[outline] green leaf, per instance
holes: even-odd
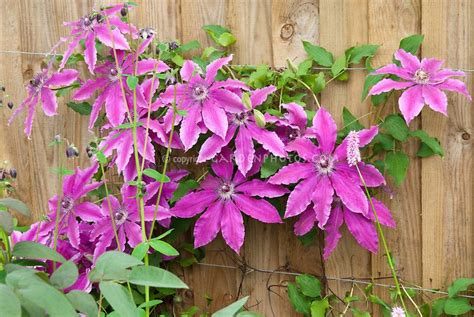
[[[375,295],[372,294],[368,296],[369,301],[378,305],[381,307],[384,314],[384,315],[388,314],[388,316],[390,316],[391,308],[388,304],[379,297]]]
[[[221,309],[213,314],[212,313],[212,317],[232,317],[239,313],[248,300],[249,296],[246,296],[229,305],[222,309]]]
[[[429,136],[425,131],[421,130],[410,131],[410,136],[415,137],[419,139],[430,148],[433,152],[434,153],[442,157],[444,156],[444,152],[439,142],[436,138]]]
[[[370,90],[373,86],[382,80],[385,76],[386,75],[373,75],[369,74],[366,78],[364,84],[362,92],[361,101],[364,101],[367,97]]]
[[[474,278],[461,278],[454,281],[451,286],[448,287],[448,295],[449,297],[453,297],[459,293],[460,292],[466,291],[469,287],[469,286],[474,285]]]
[[[444,310],[444,308],[447,298],[440,298],[438,299],[433,301],[432,304],[432,317],[437,317],[443,314]]]
[[[334,77],[336,77],[340,75],[344,70],[347,66],[347,62],[346,57],[345,55],[341,55],[336,59],[331,67],[331,72]]]
[[[353,317],[372,317],[369,315],[371,314],[365,311],[362,311],[356,308],[352,308],[351,310],[353,314]]]
[[[168,243],[164,241],[158,239],[154,239],[149,241],[149,243],[152,248],[156,251],[162,254],[169,256],[178,256],[179,252],[172,246]]]
[[[20,301],[13,291],[7,286],[3,284],[0,284],[0,316],[17,317],[21,317],[22,315],[21,310],[21,306]]]
[[[181,53],[187,52],[195,49],[199,49],[201,46],[200,42],[196,40],[194,40],[187,43],[180,45],[176,51],[176,52]]]
[[[177,276],[170,272],[160,268],[152,266],[137,266],[132,268],[129,282],[133,284],[147,286],[164,288],[181,289],[187,289],[188,287],[185,283],[180,280]]]
[[[358,120],[350,111],[348,108],[344,107],[342,117],[343,115],[344,131],[347,135],[350,131],[358,131],[364,129],[364,127]]]
[[[309,72],[311,68],[313,61],[312,59],[306,59],[298,65],[296,75],[299,76],[307,75]]]
[[[10,234],[13,232],[14,228],[14,222],[13,218],[10,214],[10,213],[4,211],[0,211],[0,228],[8,234]]]
[[[423,141],[422,143],[421,141],[420,146],[416,154],[417,156],[422,158],[429,157],[435,155],[435,154],[431,148],[426,144]]]
[[[295,284],[291,283],[289,283],[287,288],[290,301],[297,312],[305,314],[309,314],[310,313],[309,306],[310,305],[307,299],[304,295],[300,293]]]
[[[7,197],[9,198],[4,198],[0,199],[0,206],[4,206],[8,208],[12,209],[20,213],[25,216],[30,217],[31,213],[27,205],[20,201],[16,199]]]
[[[271,155],[267,155],[269,156],[266,156],[263,164],[262,165],[260,172],[260,177],[263,178],[267,178],[275,174],[281,167],[285,166],[286,162],[284,159]]]
[[[236,42],[236,38],[230,33],[226,32],[222,34],[218,37],[217,43],[220,45],[224,47],[227,47],[235,43]]]
[[[319,72],[317,76],[316,76],[312,85],[311,84],[312,89],[315,94],[319,94],[326,86],[326,82],[325,77],[323,72]]]
[[[144,126],[142,122],[128,122],[119,125],[113,128],[116,130],[119,130],[130,129],[134,127]]]
[[[114,282],[108,281],[102,281],[99,285],[100,290],[107,301],[118,314],[123,317],[127,316],[128,317],[139,316],[135,305],[126,288],[121,285]]]
[[[387,132],[391,135],[396,139],[400,141],[405,141],[407,138],[410,132],[407,125],[405,121],[400,115],[396,114],[391,114],[384,119],[386,120],[382,123],[382,127],[387,130]]]
[[[226,47],[234,43],[235,43],[235,38],[231,33],[229,29],[222,26],[216,25],[206,25],[201,28],[211,37],[211,38],[215,43],[220,45]]]
[[[152,307],[160,304],[164,302],[161,300],[151,300],[147,303],[148,302],[145,302],[139,305],[139,309],[140,308]]]
[[[363,45],[355,47],[350,51],[349,63],[354,64],[359,64],[362,60],[362,58],[370,57],[374,56],[377,50],[380,45],[375,45],[365,44],[367,45]]]
[[[423,35],[415,34],[402,39],[400,42],[399,48],[400,48],[406,51],[415,55],[419,49],[423,41],[424,37]]]
[[[320,297],[322,288],[321,283],[317,278],[311,275],[305,274],[304,275],[300,275],[295,278],[296,282],[299,286],[302,293],[307,296],[315,298],[316,297]]]
[[[127,76],[127,78],[126,82],[128,86],[131,90],[135,90],[138,83],[138,77],[134,76]]]
[[[385,166],[388,173],[390,175],[394,178],[396,184],[399,185],[402,183],[406,176],[408,168],[409,163],[409,159],[407,155],[403,152],[388,152],[385,158]]]
[[[334,61],[333,55],[325,49],[319,46],[312,44],[311,43],[307,41],[303,41],[303,46],[308,55],[315,61],[318,65],[326,67],[330,67],[333,65]]]
[[[164,175],[153,169],[148,168],[143,171],[143,174],[156,180],[157,181],[164,183],[167,183],[171,181],[169,177],[166,175]]]
[[[75,309],[80,312],[84,314],[88,317],[94,317],[98,315],[98,307],[92,295],[81,291],[75,290],[67,292],[66,296],[72,304]]]
[[[175,191],[174,190],[173,196],[170,201],[172,203],[177,201],[186,195],[190,190],[195,189],[199,186],[199,183],[194,180],[187,180],[180,183],[178,187]]]
[[[107,164],[107,159],[103,152],[101,151],[97,151],[96,154],[96,156],[100,164],[104,165]]]
[[[22,241],[15,244],[12,252],[13,256],[17,257],[21,257],[31,259],[42,259],[49,260],[57,262],[66,262],[65,258],[60,254],[52,249],[46,246],[39,243],[28,241]]]
[[[78,270],[74,262],[70,261],[66,261],[55,271],[53,273],[50,278],[50,283],[59,289],[64,289],[74,284],[78,277]]]
[[[92,110],[92,106],[89,103],[85,102],[78,103],[74,102],[68,102],[67,105],[70,108],[74,111],[82,115],[86,115],[86,116],[90,115]]]
[[[97,260],[94,269],[90,271],[89,275],[89,279],[94,282],[106,280],[128,280],[129,272],[128,268],[143,264],[140,260],[128,254],[117,251],[108,251],[101,255]]]
[[[317,300],[316,300],[312,302],[310,307],[311,317],[325,317],[327,309],[330,307],[329,303],[328,298],[323,298],[325,299]]]
[[[258,313],[249,311],[241,311],[243,312],[239,312],[236,316],[237,317],[264,317],[264,316]]]
[[[444,311],[446,314],[453,315],[461,315],[466,313],[472,310],[474,310],[474,307],[471,306],[468,298],[452,297],[454,298],[448,298],[445,303],[444,307]]]
[[[147,253],[149,249],[149,244],[146,242],[141,242],[133,249],[132,254],[134,257],[141,261],[145,256]]]

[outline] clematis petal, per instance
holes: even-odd
[[[190,218],[201,212],[206,209],[209,205],[211,203],[217,199],[216,191],[211,190],[202,190],[204,191],[193,192],[189,193],[179,200],[174,207],[170,210],[173,215],[180,218]]]
[[[402,114],[405,120],[408,124],[420,113],[424,105],[424,101],[422,93],[422,86],[413,86],[402,93],[399,99],[399,107]]]
[[[412,74],[411,74],[406,70],[397,66],[398,65],[392,64],[388,64],[374,71],[374,74],[388,74],[395,75],[403,79],[408,80],[412,80]]]
[[[75,214],[83,220],[88,221],[96,221],[103,217],[99,206],[90,202],[83,202],[73,207],[75,208],[74,209]]]
[[[437,73],[441,66],[442,66],[443,62],[444,61],[433,58],[423,58],[421,62],[421,68],[425,71],[429,73],[431,75]]]
[[[142,240],[141,227],[137,224],[133,222],[127,221],[123,224],[125,232],[125,233],[127,237],[129,246],[133,248],[143,241]]]
[[[254,179],[249,181],[241,183],[240,185],[236,186],[235,190],[249,196],[269,197],[270,198],[279,197],[289,192],[283,187],[278,185],[270,184],[268,182],[257,179]]]
[[[309,162],[312,162],[316,157],[316,156],[320,154],[320,150],[310,139],[304,138],[298,138],[286,145],[285,149],[289,152],[295,151],[300,157]]]
[[[84,58],[85,62],[88,66],[88,68],[91,74],[94,74],[94,71],[97,60],[97,52],[95,44],[95,36],[93,32],[90,32],[87,37],[85,41],[85,45]]]
[[[315,215],[318,222],[318,226],[323,230],[329,218],[331,209],[331,205],[333,201],[334,190],[328,177],[320,177],[319,181],[315,187],[311,198],[313,202]]]
[[[283,184],[287,185],[290,184],[295,183],[302,179],[305,179],[313,175],[315,175],[315,171],[314,166],[310,163],[295,162],[286,166],[282,168],[274,175],[269,179],[269,183],[274,184]]]
[[[71,85],[77,79],[79,74],[77,70],[73,69],[64,69],[63,71],[55,73],[46,81],[45,85],[51,88],[51,87],[55,87],[66,86]]]
[[[187,114],[184,118],[181,125],[180,134],[180,138],[183,144],[186,152],[197,142],[199,135],[201,131],[198,125],[202,121],[200,107],[193,107]]]
[[[380,223],[385,226],[393,228],[397,226],[396,225],[395,221],[392,216],[390,210],[380,201],[374,198],[372,198],[372,202],[374,206]],[[368,214],[368,219],[375,221],[375,217],[373,213],[373,210],[370,210]]]
[[[232,152],[231,152],[229,148],[223,148],[221,152],[215,161],[211,165],[211,167],[214,173],[219,177],[225,180],[231,180],[232,178],[234,169]]]
[[[325,237],[325,244],[323,254],[324,261],[328,259],[330,255],[336,247],[342,235],[339,230],[343,222],[343,215],[342,208],[340,204],[336,204],[336,206],[332,209],[331,214],[326,224],[325,229],[326,234]]]
[[[297,185],[295,187],[288,197],[286,210],[285,214],[285,218],[292,217],[301,214],[307,207],[311,201],[312,194],[318,181],[318,177],[312,177],[302,181]]]
[[[84,39],[87,35],[87,33],[82,33],[84,34],[81,34],[70,41],[61,61],[60,68],[60,69],[64,68],[66,64],[76,47],[79,45],[80,41]]]
[[[360,214],[351,212],[350,210],[344,209],[344,220],[349,230],[359,244],[366,249],[373,253],[376,253],[378,249],[378,236],[375,227],[371,221]]]
[[[209,130],[224,139],[226,135],[228,127],[228,121],[227,116],[224,110],[220,107],[215,104],[210,100],[206,100],[203,104],[202,111],[202,115],[204,123]]]
[[[123,172],[130,160],[132,156],[134,149],[133,142],[133,138],[130,130],[122,133],[116,138],[120,138],[120,142],[117,147],[117,154],[115,163],[119,171]]]
[[[41,99],[44,113],[48,116],[52,116],[57,115],[57,106],[58,108],[56,97],[53,91],[45,87],[44,86],[41,90]]]
[[[30,138],[32,127],[34,117],[37,104],[39,99],[39,95],[35,95],[32,100],[28,107],[27,112],[28,110],[27,115],[24,122],[24,127],[25,125],[24,131],[28,138]],[[15,112],[12,116],[12,119],[15,115]]]
[[[275,207],[265,200],[261,199],[257,199],[244,195],[236,194],[232,197],[238,209],[240,209],[242,212],[255,219],[265,223],[282,223],[279,213]]]
[[[382,80],[376,84],[370,89],[369,94],[370,95],[376,95],[393,90],[399,90],[408,88],[416,84],[414,82],[406,81],[407,82],[401,81],[397,81],[390,79],[387,78]]]
[[[394,56],[402,65],[402,67],[413,73],[420,69],[421,65],[421,64],[418,58],[412,54],[403,50],[404,49],[400,49],[395,52]]]
[[[250,97],[252,107],[255,107],[260,105],[263,104],[270,94],[272,94],[277,89],[273,86],[272,85],[259,89],[255,89],[257,90],[253,91]]]
[[[370,143],[375,137],[378,133],[378,127],[376,126],[372,126],[372,127],[368,129],[364,129],[357,132],[359,139],[359,146],[360,148],[364,147]],[[335,151],[334,154],[335,159],[339,161],[345,161],[347,156],[347,152],[348,138],[346,137],[341,144],[337,146]]]
[[[224,203],[220,201],[216,201],[208,207],[207,211],[197,220],[194,229],[194,247],[198,248],[206,245],[216,238],[217,235],[221,229],[221,223],[223,212]]]
[[[235,140],[235,146],[236,148],[235,153],[235,157],[236,163],[240,172],[244,175],[251,169],[253,162],[255,152],[252,137],[250,133],[244,125],[242,125],[237,133]]]
[[[441,113],[447,116],[447,103],[448,103],[446,94],[439,89],[435,86],[427,85],[423,85],[422,91],[424,100],[427,105],[433,110]]]
[[[238,254],[242,245],[243,245],[245,233],[245,228],[243,222],[243,218],[240,211],[236,207],[233,202],[228,200],[224,204],[222,212],[221,227],[222,235],[227,244]]]
[[[329,177],[337,195],[342,201],[344,205],[354,212],[364,214],[362,215],[367,215],[368,211],[368,202],[366,197],[364,193],[360,187],[358,181],[357,183],[352,179],[346,176],[342,173],[335,171]]]
[[[456,76],[466,76],[465,72],[449,69],[443,69],[431,74],[430,75],[429,82],[433,84],[438,84],[443,82],[451,77]]]
[[[169,68],[164,62],[155,60],[155,59],[150,58],[148,59],[144,59],[137,62],[137,75],[143,75],[149,72],[152,72],[161,73],[166,71],[170,69]]]
[[[468,91],[465,83],[459,80],[455,79],[448,79],[442,83],[435,86],[439,89],[457,92],[467,97],[470,102],[472,99]]]
[[[190,60],[185,60],[182,67],[180,73],[182,79],[187,82],[188,81],[194,76],[201,73],[202,72],[199,66],[194,62]]]
[[[222,81],[218,81],[214,82],[213,87],[214,88],[223,88],[230,89],[228,88],[235,89],[249,90],[249,87],[244,83],[238,80],[230,79],[229,79]]]
[[[313,119],[313,127],[315,130],[319,146],[324,153],[332,153],[336,142],[337,134],[337,127],[335,121],[327,110],[323,108],[320,108]]]
[[[98,97],[97,97],[92,106],[92,110],[91,113],[89,120],[89,124],[88,129],[91,130],[94,128],[95,123],[102,108],[106,100],[107,95],[104,90]]]
[[[197,161],[199,163],[204,162],[215,157],[221,150],[225,146],[230,142],[233,137],[235,133],[236,127],[235,125],[230,125],[227,132],[226,137],[223,139],[217,135],[211,135],[203,144],[200,149]]]
[[[206,75],[205,80],[208,85],[211,85],[214,81],[218,71],[219,70],[225,65],[229,63],[232,59],[233,55],[229,55],[229,56],[217,59],[212,62],[207,66],[206,71]]]
[[[213,99],[215,103],[221,107],[228,112],[233,113],[239,113],[244,111],[244,107],[240,98],[234,93],[230,91],[222,89],[217,89],[213,87],[209,91],[209,99]]]
[[[121,124],[125,118],[125,114],[127,110],[125,105],[121,88],[118,82],[110,85],[107,91],[106,100],[105,98],[106,114],[108,119],[112,126],[117,126]]]
[[[263,148],[267,150],[276,156],[281,157],[287,157],[287,153],[286,153],[284,144],[275,132],[264,129],[259,127],[252,123],[248,123],[247,127],[253,139],[254,139],[263,146]]]
[[[97,90],[102,88],[106,85],[107,81],[105,78],[98,78],[96,79],[90,79],[85,82],[82,86],[75,91],[73,95],[73,99],[79,101],[85,100],[91,97]]]
[[[305,235],[307,233],[313,228],[316,221],[316,216],[314,211],[310,206],[300,215],[299,219],[295,222],[294,227],[294,233],[299,236]]]
[[[97,38],[105,45],[109,47],[113,48],[117,50],[131,50],[125,36],[121,33],[119,29],[115,29],[111,30],[105,25],[99,25],[94,27],[94,30]]]
[[[290,103],[288,104],[283,104],[282,107],[287,110],[287,114],[285,114],[285,117],[291,125],[293,125],[298,126],[301,130],[305,129],[305,128],[307,124],[307,117],[306,113],[303,108],[303,107],[295,103]]]
[[[80,238],[79,227],[77,222],[73,214],[69,214],[66,216],[67,220],[67,235],[70,243],[73,247],[77,249],[79,248]]]

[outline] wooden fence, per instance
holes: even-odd
[[[317,43],[338,55],[352,45],[367,43],[382,44],[374,62],[378,65],[389,61],[401,38],[416,33],[425,34],[425,40],[421,50],[422,56],[435,56],[446,60],[446,65],[453,68],[473,69],[474,62],[474,1],[464,0],[164,0],[140,0],[140,7],[132,12],[132,21],[138,25],[155,27],[161,40],[179,39],[184,42],[198,38],[204,44],[210,43],[201,27],[207,24],[220,24],[231,28],[238,40],[233,49],[235,56],[234,62],[284,66],[287,58],[301,60],[306,57],[300,40]],[[414,141],[407,148],[412,160],[407,178],[401,187],[394,187],[394,199],[385,199],[393,212],[398,225],[397,230],[388,230],[389,241],[404,281],[428,288],[444,288],[455,278],[473,275],[473,227],[473,132],[474,110],[462,96],[449,95],[449,118],[426,109],[414,124],[440,139],[446,153],[445,159],[434,157],[422,160],[414,159],[417,145]],[[7,53],[2,51],[47,52],[58,39],[66,34],[61,22],[76,19],[105,1],[94,3],[90,0],[0,0],[1,17],[0,51],[0,84],[6,86],[8,95],[18,104],[25,94],[22,87],[38,69],[43,56]],[[246,240],[241,256],[250,267],[268,270],[303,272],[331,277],[382,278],[390,275],[383,254],[372,255],[360,248],[346,232],[338,248],[326,263],[321,263],[319,243],[304,248],[293,234],[291,223],[283,225],[263,225],[250,221],[246,230]],[[27,202],[38,216],[46,211],[48,198],[56,192],[57,182],[49,169],[56,164],[57,157],[48,144],[55,134],[60,133],[83,150],[91,137],[85,119],[62,106],[58,117],[47,118],[39,114],[35,120],[31,141],[27,140],[22,131],[22,123],[19,119],[10,127],[6,126],[10,111],[5,107],[0,112],[0,161],[7,160],[18,169],[17,196]],[[184,303],[205,306],[207,295],[213,299],[211,310],[231,302],[239,294],[250,294],[249,307],[269,316],[293,316],[284,288],[277,286],[293,277],[280,274],[228,268],[198,265],[184,271],[184,278],[192,289],[183,295]],[[321,96],[322,103],[339,119],[345,105],[358,116],[368,112],[368,104],[359,102],[365,73],[352,70],[349,82],[332,84]],[[220,240],[206,247],[206,263],[236,267],[237,260]],[[341,295],[351,288],[351,283],[329,280],[329,287]],[[468,89],[474,94],[473,71],[467,75]],[[83,151],[79,160],[84,166],[89,161]],[[381,279],[380,283],[391,283],[391,279]]]

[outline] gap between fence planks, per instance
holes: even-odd
[[[287,58],[298,62],[306,57],[301,44],[302,39],[321,44],[338,55],[351,45],[367,43],[382,44],[374,64],[379,65],[388,62],[401,37],[420,32],[426,36],[421,55],[446,58],[447,64],[466,69],[474,64],[474,54],[470,44],[474,41],[473,3],[468,0],[455,1],[439,0],[384,1],[380,0],[306,0],[142,0],[139,7],[131,13],[132,21],[143,27],[155,27],[161,40],[179,39],[184,42],[195,39],[206,45],[211,43],[200,27],[206,24],[221,24],[230,27],[238,40],[232,50],[235,54],[235,63],[250,64],[268,63],[274,66],[285,66]],[[423,111],[422,119],[415,123],[440,139],[446,150],[445,160],[435,157],[411,163],[407,181],[395,191],[394,200],[384,199],[391,207],[399,227],[388,232],[389,242],[405,280],[427,287],[444,288],[455,278],[473,274],[473,209],[472,134],[473,110],[463,97],[450,95],[449,119],[428,110]],[[6,108],[0,112],[0,160],[8,160],[19,170],[18,197],[26,201],[38,215],[45,213],[47,199],[57,191],[55,176],[49,171],[56,163],[56,156],[47,145],[55,134],[60,133],[83,150],[92,135],[87,130],[87,120],[62,106],[58,117],[50,118],[39,115],[35,118],[32,141],[25,140],[21,118],[7,129],[6,124],[9,114]],[[0,50],[47,51],[66,32],[61,21],[75,19],[87,13],[93,7],[122,1],[0,0],[0,6],[10,10],[1,20]],[[290,277],[255,275],[248,276],[242,281],[239,271],[196,267],[184,271],[184,277],[192,289],[182,296],[186,305],[206,306],[205,294],[213,298],[210,311],[234,301],[239,292],[251,295],[249,306],[267,316],[297,316],[290,307],[284,287],[274,287],[275,294],[269,295],[266,284],[282,284]],[[321,274],[323,270],[317,243],[310,247],[303,247],[292,234],[292,221],[284,225],[263,225],[249,219],[242,256],[253,266]],[[383,254],[371,255],[359,247],[346,231],[339,248],[325,265],[326,274],[333,276],[383,276],[388,272]],[[24,96],[23,85],[39,68],[40,56],[1,54],[0,59],[0,80],[16,105]],[[349,83],[336,83],[322,94],[321,101],[340,121],[342,107],[346,106],[358,116],[367,113],[369,104],[359,102],[364,73],[351,73]],[[233,256],[220,239],[206,249],[208,262],[234,266]],[[331,281],[330,287],[343,297],[349,286]],[[410,144],[407,149],[413,159],[416,149],[416,144]],[[83,151],[79,163],[85,165],[88,161]],[[469,91],[474,92],[473,79],[469,76]]]

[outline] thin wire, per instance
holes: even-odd
[[[62,54],[53,53],[39,52],[18,51],[14,50],[0,50],[0,54],[8,54],[27,55],[31,55],[48,56],[52,55],[57,56],[62,56]],[[362,67],[350,67],[352,68],[347,68],[344,70],[353,71],[358,71],[367,70],[366,68]],[[331,68],[329,67],[314,67],[311,69],[316,70],[331,70]],[[452,69],[455,70],[467,72],[474,72],[474,69]],[[234,66],[249,66],[247,65],[231,65]]]
[[[368,281],[360,280],[353,278],[344,278],[332,277],[326,276],[325,278],[328,280],[338,281],[350,283],[362,284],[366,285],[373,284],[371,285],[387,288],[393,288],[396,286],[388,284],[375,283]],[[296,276],[303,275],[303,273],[273,270],[263,269],[249,269],[244,273],[248,274],[254,272],[258,272],[272,274],[278,274],[292,276]],[[418,287],[412,287],[408,286],[404,288],[406,289],[417,290],[427,292],[439,294],[444,295],[448,295],[448,293],[444,291],[429,289]],[[209,267],[223,268],[232,269],[242,269],[237,266],[223,265],[219,264],[203,263],[199,262],[198,265]],[[466,295],[457,295],[460,297],[474,299],[474,296]]]

